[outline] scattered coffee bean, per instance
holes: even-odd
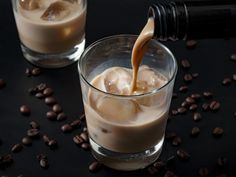
[[[32,140],[28,137],[23,137],[22,140],[22,144],[26,145],[27,146],[33,145],[32,144]]]
[[[222,82],[222,85],[227,86],[231,84],[232,82],[231,78],[224,78]]]
[[[197,41],[193,40],[187,40],[186,43],[186,48],[189,49],[194,49],[197,45]]]
[[[37,76],[41,74],[41,72],[40,68],[33,68],[31,72],[33,76]]]
[[[175,173],[169,170],[167,172],[166,170],[164,177],[178,177]]]
[[[198,127],[193,127],[191,131],[191,135],[192,137],[196,137],[198,134],[199,136],[200,130]]]
[[[46,114],[46,117],[50,120],[56,120],[57,116],[57,114],[56,113],[52,111],[48,111]]]
[[[40,84],[36,86],[36,87],[38,91],[38,92],[42,92],[46,89],[47,85],[44,83],[40,83]]]
[[[82,148],[85,150],[89,150],[90,148],[90,144],[86,143],[82,143],[81,145],[81,149]]]
[[[42,138],[43,141],[47,146],[50,140],[48,136],[49,135],[43,135]]]
[[[207,92],[203,92],[203,96],[208,99],[213,97],[213,93],[212,92],[206,91]]]
[[[187,108],[191,105],[186,101],[185,101],[181,103],[181,106]]]
[[[54,105],[53,105],[52,109],[55,113],[59,113],[63,111],[62,107],[60,106],[62,105],[56,104]]]
[[[172,142],[172,145],[175,146],[179,146],[181,144],[182,140],[180,137],[175,137]]]
[[[189,108],[190,111],[196,111],[198,107],[198,105],[196,104],[192,104]]]
[[[233,81],[236,81],[236,73],[235,74],[234,73],[232,77]]]
[[[180,114],[184,114],[188,111],[187,110],[185,107],[181,107],[177,109],[178,113]]]
[[[188,86],[182,86],[179,88],[179,92],[184,93],[186,93],[188,90]]]
[[[185,74],[184,77],[184,81],[188,83],[192,81],[192,79],[193,79],[191,74]]]
[[[147,170],[150,175],[154,175],[158,173],[158,169],[153,166],[151,166],[147,168]]]
[[[89,171],[92,172],[96,172],[101,168],[101,164],[99,162],[96,161],[92,162],[89,166]]]
[[[41,167],[45,169],[47,169],[49,167],[48,160],[47,156],[43,154],[39,154],[38,156],[37,154],[37,158]]]
[[[11,149],[11,150],[13,153],[17,153],[21,151],[23,148],[24,147],[20,144],[15,144]]]
[[[195,112],[193,115],[193,120],[196,121],[200,121],[202,118],[201,114],[199,112]]]
[[[77,135],[73,137],[73,140],[76,145],[80,145],[85,141],[78,135]]]
[[[49,88],[45,88],[43,92],[43,95],[47,96],[51,96],[54,92],[53,89],[48,87]]]
[[[0,89],[4,88],[6,86],[6,82],[2,79],[0,79]]]
[[[31,138],[38,138],[40,134],[39,130],[37,129],[29,129],[27,132],[27,136]]]
[[[210,108],[208,103],[203,103],[202,106],[202,110],[204,111],[208,111]]]
[[[177,149],[177,156],[182,160],[188,160],[190,157],[190,155],[184,150],[183,149],[179,149],[178,151]]]
[[[199,73],[192,73],[192,77],[195,78],[197,78],[199,75]]]
[[[219,157],[217,160],[217,162],[218,166],[223,167],[227,164],[227,159],[224,157]]]
[[[191,98],[192,98],[196,101],[198,101],[201,97],[201,95],[197,93],[193,93],[195,94],[191,94]]]
[[[30,95],[34,95],[38,93],[38,89],[36,88],[29,88],[28,91]]]
[[[29,116],[31,112],[30,108],[26,105],[22,105],[20,108],[20,110],[21,114],[25,116]]]
[[[78,119],[74,120],[74,121],[70,123],[70,125],[74,130],[74,128],[78,128],[81,124],[81,120],[79,119]]]
[[[68,133],[72,131],[73,129],[71,125],[67,124],[66,124],[62,126],[61,129],[63,133]]]
[[[80,134],[80,137],[86,142],[90,141],[89,140],[88,134],[84,132]]]
[[[27,77],[30,77],[32,74],[30,69],[28,68],[26,68],[25,73]]]
[[[45,97],[41,92],[39,92],[35,94],[35,97],[41,99]]]
[[[0,156],[0,169],[4,169],[9,166],[13,163],[13,159],[11,154],[7,154]]]
[[[52,105],[56,104],[56,99],[54,97],[50,96],[45,98],[45,103],[48,105]]]
[[[165,137],[166,140],[172,140],[177,136],[175,132],[166,132]]]
[[[56,140],[54,139],[53,139],[49,141],[48,144],[48,146],[51,147],[49,148],[53,150],[58,148],[58,144]]]
[[[171,114],[174,116],[178,114],[178,111],[174,109],[172,111],[171,109]]]
[[[223,135],[224,131],[222,128],[218,127],[217,127],[213,129],[212,133],[215,137],[219,137]]]
[[[66,114],[63,112],[59,113],[57,116],[57,120],[60,121],[66,120],[67,118]]]
[[[195,103],[195,101],[192,97],[188,97],[184,100],[188,103],[191,104]]]
[[[40,125],[36,122],[34,121],[32,121],[29,123],[31,128],[36,129],[40,129]]]
[[[236,54],[232,54],[230,57],[231,62],[232,61],[236,61]]]
[[[181,64],[184,69],[189,69],[191,66],[190,62],[188,61],[190,60],[184,59],[182,61],[181,59]]]
[[[152,165],[159,170],[166,166],[166,164],[162,161],[157,161]],[[168,160],[167,159],[167,161],[168,161]]]
[[[216,101],[212,101],[209,106],[209,107],[212,111],[216,111],[220,109],[220,102]]]
[[[208,176],[209,174],[209,173],[208,169],[204,167],[205,168],[200,168],[198,174],[202,177]]]

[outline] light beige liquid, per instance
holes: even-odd
[[[60,53],[65,52],[71,49],[76,45],[81,43],[84,39],[84,35],[86,16],[86,6],[82,5],[82,0],[75,1],[75,2],[67,0],[61,1],[59,2],[63,2],[68,10],[62,12],[58,18],[47,19],[42,17],[45,12],[50,5],[59,1],[55,0],[29,0],[34,2],[40,2],[41,4],[39,7],[28,9],[23,8],[20,4],[20,0],[16,3],[16,10],[14,13],[16,21],[18,31],[21,42],[27,47],[32,50],[36,52],[43,53]]]
[[[168,93],[166,89],[162,89],[157,93],[152,94],[150,92],[165,85],[169,80],[159,72],[145,65],[139,66],[146,50],[149,41],[153,37],[154,25],[153,19],[149,19],[146,25],[135,43],[132,53],[132,62],[133,70],[122,67],[112,67],[107,69],[92,79],[91,84],[101,91],[114,94],[113,96],[109,94],[100,93],[93,90],[89,90],[88,95],[88,100],[85,104],[85,111],[87,119],[87,123],[90,136],[96,143],[112,151],[126,153],[130,153],[141,152],[154,146],[161,142],[162,143],[168,115],[169,104],[168,99]],[[140,95],[136,97],[127,97],[124,95]],[[141,95],[146,93],[150,93],[151,94]]]

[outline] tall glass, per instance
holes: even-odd
[[[120,170],[135,170],[145,167],[156,160],[160,155],[164,139],[165,131],[172,94],[175,78],[177,71],[177,64],[175,59],[171,52],[163,45],[156,40],[151,40],[142,62],[142,65],[146,65],[164,75],[167,79],[167,83],[163,86],[145,94],[128,96],[111,94],[102,91],[94,87],[91,82],[94,78],[105,70],[109,68],[118,66],[121,67],[131,68],[131,54],[133,46],[137,36],[131,35],[117,35],[102,39],[94,43],[87,48],[82,55],[79,61],[79,72],[84,106],[92,153],[97,160],[109,167]],[[113,116],[115,115],[118,119],[122,119],[123,111],[130,116],[127,121],[120,122],[105,116],[101,110]],[[111,100],[111,104],[107,104],[107,106],[98,109],[98,105],[105,100]],[[138,106],[139,110],[143,110],[140,115],[135,114]],[[140,116],[138,118],[133,116]]]
[[[65,0],[61,1],[49,0],[12,0],[12,5],[19,36],[21,43],[21,47],[24,57],[33,64],[41,67],[50,68],[57,68],[66,66],[73,63],[78,60],[84,49],[85,45],[85,28],[86,18],[87,0]]]

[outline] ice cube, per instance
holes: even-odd
[[[64,1],[57,1],[53,3],[46,9],[46,10],[41,17],[41,19],[45,20],[46,21],[58,21],[62,20],[66,17],[71,13],[71,9],[72,7],[71,3]]]
[[[135,102],[131,100],[123,99],[108,97],[104,97],[99,99],[98,99],[96,107],[99,114],[104,118],[111,121],[118,122],[128,122],[128,121],[136,119],[136,115],[138,111],[138,106]]]
[[[65,1],[72,3],[78,3],[78,0],[62,0]]]
[[[41,0],[19,0],[20,7],[25,10],[34,10],[40,8],[41,2]]]

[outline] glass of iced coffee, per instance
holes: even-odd
[[[172,94],[175,78],[177,71],[177,64],[175,59],[171,52],[163,45],[156,40],[150,40],[146,45],[146,50],[139,66],[135,89],[132,93],[130,89],[133,76],[131,58],[132,50],[137,37],[134,35],[117,35],[102,39],[92,44],[86,49],[79,60],[79,70],[83,101],[92,152],[95,158],[100,162],[111,168],[121,170],[134,170],[143,168],[156,160],[159,156],[161,152]]]
[[[17,28],[21,44],[22,51],[25,58],[30,62],[38,66],[48,68],[57,68],[66,66],[78,60],[84,49],[85,45],[85,28],[86,18],[87,0],[12,0],[13,9]]]

